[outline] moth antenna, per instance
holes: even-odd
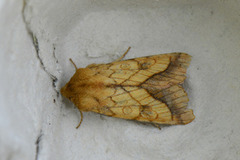
[[[113,62],[117,62],[120,61],[124,58],[131,48],[132,47],[128,47],[128,48],[123,55]]]
[[[74,65],[76,72],[77,70],[78,69],[76,65],[70,57],[69,61],[70,59],[70,62]]]
[[[77,127],[75,128],[78,129],[79,128],[83,120],[83,115],[82,111],[80,111],[81,117],[81,119]]]

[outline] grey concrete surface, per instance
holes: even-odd
[[[147,0],[103,0],[99,1],[91,0],[66,1],[62,0],[28,0],[24,1],[14,0],[1,0],[0,11],[0,127],[0,151],[1,159],[48,160],[63,160],[68,159],[75,160],[84,159],[93,160],[97,159],[116,160],[150,159],[163,160],[235,160],[240,159],[240,69],[240,1],[200,0],[193,1],[189,0]],[[68,81],[75,71],[68,58],[72,58],[79,68],[92,63],[106,63],[118,58],[129,46],[133,47],[125,58],[131,58],[156,54],[174,52],[185,52],[192,55],[192,61],[187,73],[188,77],[185,84],[190,99],[189,108],[193,109],[196,119],[190,124],[183,126],[164,126],[161,131],[152,126],[136,122],[108,117],[93,113],[84,113],[83,123],[79,129],[75,129],[80,119],[80,114],[73,104],[63,98],[59,93],[60,88]]]

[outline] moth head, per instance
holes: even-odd
[[[74,96],[77,94],[78,84],[81,83],[81,78],[80,73],[79,75],[77,71],[73,76],[68,83],[64,84],[66,85],[62,87],[61,90],[61,94],[65,97],[72,101],[73,101]]]
[[[74,89],[71,84],[72,83],[68,83],[63,87],[61,89],[61,94],[65,97],[72,101],[72,99],[74,95],[73,92],[74,92],[73,88]]]
[[[87,68],[79,68],[76,72],[72,77],[69,82],[65,84],[66,85],[61,88],[61,94],[65,97],[72,101],[77,107],[80,102],[81,104],[81,97],[86,96],[86,93],[84,93],[88,90],[86,88],[90,85],[88,84],[92,78],[93,80],[92,75],[94,75],[94,72]]]
[[[96,100],[91,96],[92,94],[96,93],[96,89],[90,89],[92,88],[92,84],[95,84],[95,78],[94,76],[95,72],[88,68],[79,68],[67,84],[61,88],[61,93],[63,96],[67,98],[71,101],[82,111],[86,111],[91,110],[91,108],[97,106],[95,105],[99,103],[95,103]]]
[[[68,83],[63,87],[61,89],[61,94],[65,97],[71,100],[74,96],[75,95],[79,94],[80,89],[78,89],[82,86],[84,86],[84,84],[88,81],[89,77],[88,72],[89,72],[88,70],[90,69],[81,68],[80,67],[72,77]]]
[[[93,100],[91,96],[84,95],[84,92],[82,95],[82,92],[77,89],[75,85],[69,81],[63,88],[62,86],[61,93],[62,95],[67,98],[74,103],[77,108],[81,111],[91,111],[93,107],[97,106],[96,105]]]

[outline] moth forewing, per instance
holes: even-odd
[[[186,77],[186,71],[192,57],[185,53],[170,53],[168,54],[163,54],[126,60],[120,60],[105,64],[96,64],[90,65],[85,68],[79,68],[70,80],[61,90],[62,95],[69,99],[77,106],[80,111],[91,111],[117,118],[129,119],[156,124],[187,124],[194,120],[195,117],[191,109],[187,109],[188,98],[187,94],[181,85],[184,81]]]

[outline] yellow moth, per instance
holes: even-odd
[[[135,120],[143,122],[149,122],[155,124],[187,124],[193,121],[195,117],[191,109],[186,109],[189,100],[186,93],[181,85],[184,81],[186,77],[186,71],[191,59],[191,56],[185,53],[172,53],[156,55],[126,60],[121,59],[129,52],[130,47],[121,58],[111,63],[103,64],[92,64],[84,68],[77,69],[76,65],[73,63],[76,69],[76,72],[70,80],[61,90],[62,95],[72,101],[78,108],[82,116],[82,111],[91,111],[113,117],[125,119]],[[81,125],[82,119],[81,120],[77,128]]]

